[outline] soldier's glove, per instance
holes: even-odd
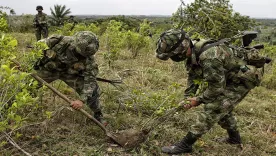
[[[196,107],[201,104],[196,100],[196,99],[194,96],[193,98],[189,98],[186,100],[190,101],[190,104],[187,104],[183,106],[187,109],[193,108],[191,107]]]

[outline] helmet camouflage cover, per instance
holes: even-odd
[[[190,44],[190,40],[188,36],[185,32],[185,31],[178,29],[172,29],[167,31],[166,31],[160,35],[160,37],[157,42],[156,56],[160,59],[163,60],[167,60],[171,57],[179,54],[183,54],[183,52],[187,51],[188,47]]]
[[[88,57],[94,55],[98,50],[99,46],[99,42],[95,34],[89,31],[83,31],[76,33],[73,37],[73,43],[72,43],[75,47],[76,48],[76,52],[83,56]]]
[[[39,5],[39,6],[36,7],[36,10],[40,9],[43,10],[43,7]]]

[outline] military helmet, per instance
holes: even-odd
[[[95,54],[98,50],[99,46],[99,42],[95,34],[89,31],[81,31],[74,34],[73,39],[73,43],[72,43],[75,47],[76,52],[85,57],[89,57]]]
[[[43,10],[43,7],[39,5],[39,6],[36,7],[36,10],[40,9]]]
[[[188,36],[184,30],[176,29],[170,29],[170,30],[163,32],[157,42],[157,46],[156,53],[158,58],[162,60],[167,60],[171,57],[182,53],[187,50],[190,43],[190,40]]]

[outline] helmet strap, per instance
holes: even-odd
[[[185,38],[186,40],[185,34],[186,36],[186,32],[183,30],[181,30],[181,37],[179,41],[170,49],[170,51],[174,51],[183,41]],[[163,35],[162,33],[161,37]]]

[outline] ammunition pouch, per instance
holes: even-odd
[[[263,45],[257,45],[252,48],[248,49],[245,50],[247,50],[245,54],[245,59],[248,65],[251,65],[256,67],[257,68],[261,68],[265,66],[263,65],[270,63],[272,60],[270,58],[262,56],[259,52],[258,49],[262,49],[263,47]]]
[[[81,75],[85,69],[85,65],[81,62],[76,62],[78,63],[74,63],[67,71],[68,74],[73,74],[71,75],[80,74]]]
[[[249,65],[244,65],[246,66],[242,66],[240,71],[238,72],[237,76],[244,85],[245,83],[245,85],[248,89],[252,89],[256,87],[257,86],[259,86],[263,76],[264,70],[263,72],[263,68],[256,68],[255,66]]]

